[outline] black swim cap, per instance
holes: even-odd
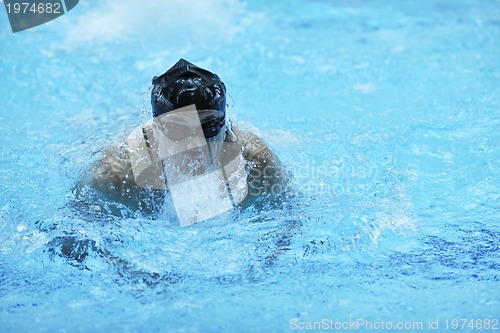
[[[212,137],[218,134],[224,124],[226,103],[226,88],[224,84],[217,75],[199,67],[181,58],[177,63],[166,72],[158,77],[154,77],[152,81],[153,85],[151,97],[153,116],[156,117],[176,109],[195,104],[197,110],[213,110],[213,116],[209,116],[206,111],[200,120],[206,138]]]

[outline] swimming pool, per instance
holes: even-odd
[[[500,3],[496,1],[440,1],[414,2],[336,1],[242,2],[235,0],[145,4],[130,0],[81,3],[66,16],[34,29],[12,35],[4,10],[0,10],[1,94],[0,131],[0,332],[135,332],[260,332],[319,331],[357,331],[343,323],[359,323],[358,331],[447,332],[458,326],[460,332],[494,331],[494,320],[500,319],[499,257],[500,233]],[[151,78],[164,72],[181,57],[220,75],[234,101],[233,115],[241,125],[259,132],[294,173],[297,196],[282,209],[235,212],[183,229],[165,218],[151,219],[132,214],[119,218],[104,213],[92,215],[71,207],[72,189],[78,177],[100,149],[149,116],[148,91]],[[81,257],[64,257],[62,246],[74,242]]]

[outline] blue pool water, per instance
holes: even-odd
[[[363,320],[375,323],[422,323],[423,328],[407,326],[409,332],[448,332],[454,319],[489,321],[500,320],[500,2],[492,0],[476,1],[291,1],[283,2],[223,0],[142,2],[131,0],[82,2],[66,16],[34,29],[12,35],[5,12],[0,8],[0,332],[291,332],[324,319],[340,322]],[[100,150],[149,117],[148,91],[151,78],[162,73],[181,57],[221,75],[234,102],[232,116],[245,128],[255,128],[294,174],[297,195],[282,209],[247,210],[183,228],[170,222],[166,215],[153,219],[131,213],[119,218],[89,207],[75,207],[72,189],[82,171],[87,168]],[[459,328],[462,332],[497,331],[481,326]],[[73,256],[63,255],[65,246],[75,247]],[[106,207],[109,203],[100,201],[93,206]],[[376,331],[390,331],[387,325]]]

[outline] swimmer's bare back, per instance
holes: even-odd
[[[137,185],[134,179],[133,170],[129,155],[129,149],[126,139],[123,142],[110,146],[103,150],[99,158],[81,178],[79,186],[88,186],[107,196],[112,200],[123,204],[134,210],[140,210],[146,213],[151,213],[157,210],[163,201],[166,189],[161,190],[155,189],[146,189]],[[259,198],[266,197],[272,199],[284,195],[290,185],[291,175],[283,166],[279,159],[261,138],[251,132],[243,131],[233,127],[233,131],[237,138],[237,143],[242,146],[242,152],[246,167],[248,194],[244,200],[240,203],[239,207],[247,207],[256,202]]]

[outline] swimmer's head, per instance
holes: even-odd
[[[226,97],[226,88],[224,84],[217,75],[190,63],[184,59],[180,59],[173,67],[159,77],[154,77],[152,81],[153,85],[151,96],[153,115],[155,117],[162,115],[170,111],[194,104],[199,113],[200,119],[204,134],[206,138],[212,138],[219,134],[225,125]]]

